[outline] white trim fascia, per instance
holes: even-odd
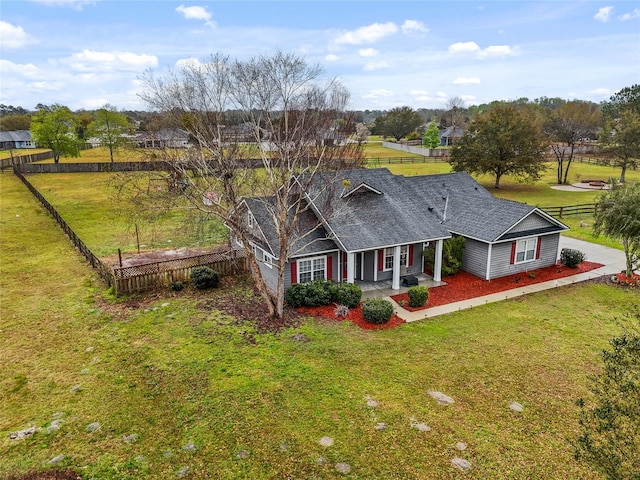
[[[255,224],[257,228],[262,236],[262,239],[269,248],[271,254],[274,258],[278,258],[274,251],[272,247],[269,243],[264,232],[256,218],[253,214],[246,201],[246,199],[242,198],[244,199],[240,202],[238,206],[242,205],[244,203],[247,210],[252,216],[254,218]]]
[[[307,201],[313,212],[318,218],[320,222],[326,230],[328,230],[330,235],[329,239],[339,244],[343,252],[348,252],[346,247],[333,229],[316,207],[314,202],[312,201],[307,192],[304,193],[304,194]]]
[[[331,253],[337,252],[339,253],[342,251],[338,249],[330,249],[332,250],[328,250],[316,252],[305,254],[300,254],[289,256],[287,261],[290,261],[294,259],[306,258],[310,256],[311,255],[315,256],[324,255]]]
[[[362,182],[352,189],[348,191],[348,193],[340,195],[340,198],[346,198],[352,194],[353,193],[361,189],[361,188],[365,188],[374,193],[375,193],[382,196],[383,192],[378,190],[373,187],[372,187],[365,182]]]
[[[534,207],[534,209],[496,237],[496,240],[494,242],[498,239],[499,239],[521,223],[530,216],[535,213],[537,213],[544,217],[547,221],[560,227],[564,230],[563,231],[569,230],[569,227],[561,222],[550,216],[541,210],[537,207]]]

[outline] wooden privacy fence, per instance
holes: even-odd
[[[33,154],[19,155],[13,155],[9,158],[1,159],[0,162],[0,168],[2,169],[16,165],[23,165],[31,163],[45,160],[53,158],[53,152],[50,151]]]
[[[563,218],[563,216],[582,215],[595,215],[597,208],[597,204],[593,203],[591,204],[583,204],[571,205],[552,207],[544,207],[543,210],[547,213],[551,215],[559,218]]]
[[[153,289],[159,287],[167,286],[176,281],[186,282],[190,280],[191,269],[198,266],[208,266],[217,272],[222,276],[243,274],[249,271],[248,263],[243,251],[233,250],[227,250],[166,260],[122,267],[113,267],[114,285],[117,294],[137,292]]]

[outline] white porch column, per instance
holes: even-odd
[[[442,279],[441,272],[442,268],[443,239],[436,240],[435,253],[433,280],[439,283]]]
[[[376,282],[378,281],[378,275],[379,265],[378,267],[379,250],[375,250],[374,253],[374,264],[373,281]]]
[[[355,261],[355,256],[353,252],[348,252],[347,255],[347,283],[354,283]]]
[[[400,289],[400,260],[401,246],[395,246],[394,249],[393,271],[392,282],[392,290],[396,290]]]

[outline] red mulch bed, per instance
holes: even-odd
[[[297,308],[298,312],[310,315],[316,317],[320,317],[340,321],[347,320],[364,329],[373,330],[377,330],[393,328],[404,323],[404,320],[394,314],[388,322],[384,324],[373,324],[366,321],[363,317],[362,312],[360,307],[349,309],[349,313],[347,317],[341,317],[337,318],[334,313],[336,306],[334,305],[327,305],[329,306],[311,307],[303,307]]]
[[[399,305],[406,304],[402,307],[409,311],[416,311],[431,307],[439,306],[455,302],[508,290],[590,271],[603,266],[602,264],[585,261],[576,268],[571,268],[561,265],[556,265],[543,268],[524,273],[515,274],[487,281],[466,272],[461,272],[443,279],[448,285],[430,288],[427,306],[412,308],[408,306],[408,295],[405,293],[391,296]]]

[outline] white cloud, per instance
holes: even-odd
[[[516,51],[507,45],[497,45],[493,46],[490,46],[478,53],[478,58],[494,57],[498,57],[511,56],[516,55]]]
[[[333,54],[329,54],[325,56],[324,59],[329,62],[333,62],[339,60],[339,58],[337,55]]]
[[[490,46],[484,49],[483,49],[475,42],[472,41],[468,42],[460,42],[450,45],[448,48],[449,53],[454,54],[461,54],[474,53],[479,58],[509,56],[516,55],[518,51],[507,45],[498,45]]]
[[[36,43],[36,40],[25,32],[21,26],[15,26],[7,22],[0,20],[0,40],[4,48],[13,50],[21,48],[30,44]]]
[[[592,17],[596,20],[603,22],[608,22],[610,18],[610,16],[613,10],[613,6],[607,6],[599,9],[597,13]]]
[[[392,22],[382,24],[380,23],[375,23],[368,26],[361,27],[356,30],[347,32],[340,36],[334,41],[338,44],[347,44],[356,45],[370,43],[374,43],[384,38],[397,32],[399,28]]]
[[[203,20],[205,23],[205,25],[213,27],[216,25],[212,20],[212,15],[205,7],[197,6],[191,6],[187,7],[183,5],[181,5],[175,9],[177,12],[182,14],[185,19],[190,20]]]
[[[376,90],[372,90],[367,94],[365,96],[364,94],[362,98],[371,99],[375,99],[383,97],[390,97],[395,95],[393,92],[385,89],[374,89]]]
[[[607,98],[611,96],[611,90],[607,88],[595,88],[597,89],[590,90],[586,92],[588,95],[592,97]]]
[[[480,84],[481,82],[480,78],[476,77],[459,77],[451,82],[455,85],[465,85]]]
[[[360,56],[365,57],[373,57],[377,55],[378,53],[378,51],[372,48],[369,48],[365,49],[360,49],[358,52]]]
[[[401,27],[403,33],[408,34],[416,32],[429,32],[428,28],[422,22],[414,20],[406,20]]]
[[[629,12],[623,14],[618,17],[619,20],[624,21],[630,20],[636,18],[640,18],[640,9],[636,7],[633,11]]]
[[[85,49],[81,52],[73,54],[70,58],[60,60],[60,63],[70,66],[73,70],[90,72],[95,71],[142,71],[148,68],[152,68],[158,66],[158,61],[157,56],[116,51],[110,52],[103,52],[93,51]]]
[[[384,61],[381,61],[377,62],[369,62],[362,68],[366,71],[371,71],[388,68],[391,66],[388,62]]]
[[[471,53],[480,52],[480,47],[475,42],[471,41],[472,42],[460,42],[452,44],[448,48],[449,53],[455,54],[464,53]]]
[[[181,59],[177,61],[176,62],[176,66],[179,68],[196,68],[202,65],[202,64],[197,58],[193,58],[191,57],[189,58]]]

